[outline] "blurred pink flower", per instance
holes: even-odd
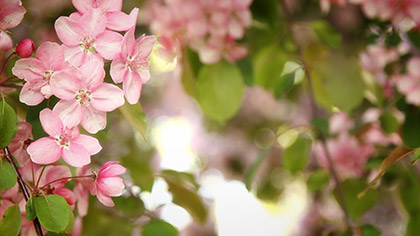
[[[150,54],[156,41],[156,36],[141,36],[136,41],[134,33],[134,28],[131,28],[124,36],[123,44],[121,53],[112,61],[110,72],[112,78],[115,83],[123,83],[123,88],[125,96],[130,104],[135,104],[139,100],[143,83],[145,83],[150,79],[149,67],[149,63],[147,58]]]
[[[65,183],[67,183],[70,179],[66,177],[71,177],[72,175],[69,168],[63,165],[50,165],[45,167],[43,172],[41,168],[35,173],[36,179],[39,179],[39,183],[38,187],[42,188],[47,194],[57,194],[61,196],[66,200],[69,205],[73,207],[77,199],[74,193],[69,189],[65,187]],[[56,182],[52,182],[62,178],[64,179]],[[41,174],[42,172],[42,176],[40,176]]]
[[[338,174],[342,178],[360,177],[364,171],[364,166],[369,157],[374,151],[373,145],[365,144],[360,144],[355,138],[350,136],[346,134],[340,134],[337,138],[328,140],[327,143],[327,148],[330,156],[334,164]],[[322,144],[318,142],[314,144],[313,150],[321,166],[325,169],[329,169],[328,161]]]
[[[13,46],[12,40],[5,30],[16,27],[22,20],[26,11],[22,4],[20,0],[0,0],[0,50],[6,51],[10,50]]]
[[[111,111],[124,104],[123,93],[121,89],[114,85],[103,82],[105,76],[105,72],[103,68],[103,63],[96,60],[91,60],[81,66],[79,72],[74,74],[63,72],[59,73],[61,79],[51,79],[51,90],[55,96],[61,99],[55,106],[54,110],[66,124],[71,127],[76,126],[80,123],[89,133],[95,133],[105,128],[107,123],[106,118],[106,112]]]
[[[22,80],[23,78],[26,82],[21,91],[20,96],[20,101],[31,106],[37,105],[42,102],[45,98],[49,98],[52,94],[50,87],[50,81],[53,77],[59,79],[60,75],[56,72],[65,71],[70,73],[74,73],[75,68],[70,65],[69,63],[64,61],[64,53],[62,47],[56,43],[50,42],[44,42],[39,47],[34,58],[24,58],[17,61],[12,69],[12,73]]]
[[[138,13],[139,9],[135,8],[131,11],[130,16],[121,11],[122,9],[122,0],[107,0],[103,1],[89,0],[72,0],[72,2],[75,7],[80,13],[84,14],[92,9],[100,9],[102,13],[106,18],[106,28],[111,30],[120,31],[126,31],[135,26],[137,21]]]
[[[26,122],[20,121],[22,122],[18,122],[18,127],[17,132],[14,138],[8,146],[11,153],[16,159],[21,166],[22,166],[28,163],[30,159],[26,149],[27,149],[28,143],[30,143],[32,139],[32,125],[27,122]]]
[[[100,9],[91,9],[82,15],[78,13],[74,13],[67,17],[62,16],[55,21],[55,28],[58,36],[65,46],[65,56],[74,66],[79,66],[90,60],[102,60],[102,57],[108,60],[112,60],[120,52],[121,48],[122,35],[114,31],[106,30],[106,26],[107,20]]]
[[[395,75],[393,79],[398,91],[405,96],[407,102],[416,106],[420,106],[420,57],[413,57],[408,61],[407,66],[407,73],[403,74]]]
[[[114,202],[110,197],[120,196],[124,188],[124,184],[122,178],[118,176],[125,173],[126,169],[115,161],[107,161],[104,165],[100,170],[96,176],[95,182],[91,184],[90,191],[92,195],[96,195],[99,201],[106,206],[110,207],[114,206]]]
[[[70,165],[76,167],[80,167],[90,163],[90,156],[99,152],[102,148],[97,139],[80,133],[78,128],[70,126],[70,127],[63,123],[59,116],[48,108],[46,108],[40,112],[40,120],[43,128],[50,137],[44,137],[32,143],[27,149],[31,159],[34,163],[41,164],[50,164],[56,162],[61,157]]]

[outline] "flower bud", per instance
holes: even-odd
[[[16,48],[16,52],[19,57],[25,58],[30,57],[35,49],[35,44],[32,39],[26,38],[21,41]]]

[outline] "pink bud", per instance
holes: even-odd
[[[30,57],[35,49],[35,44],[32,39],[26,38],[21,41],[16,48],[16,52],[19,57],[25,58]]]

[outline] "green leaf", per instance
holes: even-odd
[[[193,218],[201,223],[205,223],[207,218],[208,214],[207,210],[201,198],[197,193],[198,185],[195,180],[191,174],[169,170],[165,170],[159,175],[167,181],[169,192],[173,193],[172,194],[174,203],[186,209],[190,213]]]
[[[28,221],[31,221],[35,219],[36,217],[36,213],[34,204],[33,197],[30,197],[26,203],[25,207],[26,211],[26,217]]]
[[[146,138],[147,126],[147,120],[146,115],[143,111],[143,110],[141,105],[139,101],[137,104],[132,105],[127,102],[124,105],[119,108],[124,117],[128,120],[131,125],[145,138]]]
[[[178,230],[173,226],[167,222],[159,219],[154,219],[147,224],[143,226],[142,231],[142,236],[178,236]]]
[[[391,34],[387,35],[386,40],[385,38],[385,42],[386,46],[391,47],[395,47],[399,45],[401,41],[401,38],[397,32],[392,32]]]
[[[409,31],[408,30],[407,35],[408,37],[411,42],[415,47],[420,48],[420,31],[419,33],[417,29],[414,29]]]
[[[324,21],[317,21],[313,23],[312,22],[311,27],[315,34],[318,38],[320,42],[332,48],[337,48],[341,45],[342,39],[342,38],[341,34],[336,31],[328,22]]]
[[[65,230],[69,224],[70,220],[70,208],[68,204],[64,198],[58,195],[46,195],[34,198],[34,202],[36,214],[40,222],[47,230],[55,232],[60,232]]]
[[[324,135],[327,135],[329,131],[329,124],[327,119],[320,117],[318,117],[311,120],[311,123],[316,130],[318,132]]]
[[[365,85],[363,81],[360,67],[356,58],[349,58],[339,55],[334,55],[326,60],[318,61],[311,72],[315,96],[317,102],[330,110],[332,105],[346,111],[350,112],[362,102],[364,98]]]
[[[239,69],[233,65],[224,61],[218,63],[213,65],[205,65],[200,70],[197,83],[197,89],[198,101],[204,113],[209,117],[222,123],[234,116],[239,109],[241,104],[243,92],[243,80]]]
[[[15,205],[8,208],[3,215],[3,216],[0,222],[0,235],[5,236],[17,236],[19,233],[21,228],[22,220],[20,211],[18,205]]]
[[[282,96],[282,95],[293,87],[294,83],[294,81],[295,73],[290,73],[283,75],[279,78],[281,79],[276,80],[276,84],[274,86],[274,93],[276,98],[278,98]]]
[[[329,176],[328,172],[324,171],[316,171],[309,177],[307,181],[307,185],[308,189],[314,192],[320,191],[321,190],[327,187],[329,182]]]
[[[362,226],[362,236],[379,236],[381,235],[381,231],[380,231],[372,225],[369,224],[367,225]]]
[[[244,83],[248,86],[252,86],[254,83],[253,72],[253,68],[252,61],[250,56],[248,56],[243,59],[236,62],[241,72]]]
[[[133,155],[124,156],[121,161],[122,161],[122,165],[124,165],[129,171],[131,177],[134,183],[142,188],[142,190],[150,192],[152,189],[154,182],[154,174],[147,159],[143,156],[138,155],[138,153],[133,153]]]
[[[182,84],[186,93],[195,98],[197,97],[196,79],[197,75],[198,74],[195,74],[192,66],[189,61],[187,57],[182,57],[181,64],[182,68],[181,79]]]
[[[15,170],[11,164],[5,160],[0,160],[0,190],[5,190],[11,188],[16,184],[17,180],[17,175]]]
[[[264,160],[267,155],[267,154],[269,151],[269,149],[263,149],[262,151],[261,149],[255,161],[252,165],[249,171],[246,173],[244,181],[245,184],[247,189],[250,190],[252,182],[256,174],[258,169]]]
[[[280,78],[281,74],[282,76],[283,67],[288,59],[286,53],[280,50],[280,49],[277,45],[273,44],[274,45],[269,45],[259,50],[254,58],[253,62],[254,76],[254,83],[267,89],[273,88],[276,82],[276,78]]]
[[[398,129],[399,125],[398,121],[394,115],[390,112],[384,112],[380,117],[379,119],[381,124],[382,129],[387,133],[392,133],[396,131]]]
[[[402,138],[404,142],[404,143],[407,147],[412,148],[420,147],[420,111],[418,108],[414,107],[410,107],[406,113],[405,114],[406,118],[404,123],[402,126]]]
[[[2,149],[8,146],[15,136],[17,131],[17,123],[18,123],[16,114],[13,108],[8,104],[7,104],[5,100],[1,100],[0,103],[0,149]]]
[[[296,140],[293,144],[284,150],[283,155],[283,162],[284,168],[288,170],[290,173],[295,174],[306,166],[308,160],[308,156],[311,148],[311,140],[301,136],[296,139]]]
[[[348,179],[341,183],[343,193],[344,201],[346,202],[347,208],[350,216],[356,219],[358,219],[366,212],[375,205],[377,198],[377,192],[373,191],[367,192],[362,199],[357,199],[357,194],[365,188],[366,186],[365,180],[361,179]],[[337,198],[337,195],[334,196]]]
[[[115,204],[115,207],[123,212],[125,216],[135,217],[139,217],[143,215],[145,210],[145,207],[143,201],[137,197],[131,196],[127,197],[122,196],[118,197],[114,197],[113,200]]]

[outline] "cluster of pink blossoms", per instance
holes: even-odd
[[[20,94],[20,101],[30,106],[38,105],[44,100],[54,96],[60,99],[53,109],[46,108],[40,112],[40,120],[42,127],[48,136],[33,141],[31,124],[19,121],[17,134],[9,146],[9,150],[19,163],[22,180],[31,185],[37,194],[58,194],[65,198],[72,209],[77,208],[79,217],[86,216],[88,203],[88,193],[96,195],[99,201],[107,206],[114,206],[111,196],[121,196],[124,186],[121,176],[127,170],[115,161],[106,162],[98,173],[92,172],[87,165],[91,162],[91,156],[97,154],[102,148],[96,138],[80,133],[79,124],[89,133],[96,133],[106,127],[107,113],[123,105],[126,99],[131,104],[137,103],[140,97],[142,85],[150,79],[148,59],[156,40],[154,36],[143,36],[135,38],[135,29],[139,8],[134,8],[129,15],[121,11],[122,0],[103,1],[85,0],[72,0],[73,4],[78,11],[67,17],[62,16],[55,21],[55,29],[62,44],[51,42],[43,42],[36,51],[34,58],[30,57],[34,49],[33,41],[27,40],[18,46],[15,53],[24,58],[17,60],[11,72],[25,82]],[[11,39],[4,31],[19,24],[26,12],[19,0],[0,0],[0,50],[9,50],[13,47]],[[0,204],[0,215],[11,205],[17,204],[22,197],[17,185],[11,189],[3,192]],[[116,85],[104,82],[105,75],[104,60],[109,60],[111,64],[110,74],[114,83],[122,83],[122,90]],[[70,166],[76,167],[77,176],[72,176],[68,166],[55,163],[61,158]],[[77,178],[76,186],[72,190],[65,187],[65,183],[73,178]],[[30,226],[33,231],[32,222],[23,223],[22,233],[26,235],[26,226]],[[21,206],[21,211],[25,215],[25,204]],[[124,36],[118,32],[125,32]]]
[[[152,0],[146,8],[146,17],[152,31],[161,37],[159,41],[166,47],[169,45],[176,48],[181,48],[188,46],[198,52],[200,59],[203,63],[210,64],[218,62],[223,58],[231,62],[235,61],[244,57],[247,53],[246,48],[236,43],[236,40],[241,39],[244,35],[245,29],[251,25],[252,17],[249,7],[250,7],[252,0],[172,0],[158,1]]]
[[[362,115],[362,121],[365,125],[365,131],[357,136],[353,136],[348,132],[354,128],[355,124],[345,112],[334,113],[329,120],[329,133],[333,138],[327,140],[327,148],[330,156],[333,161],[338,174],[342,178],[360,177],[364,172],[364,166],[369,158],[374,154],[374,145],[385,146],[392,144],[397,145],[401,144],[401,141],[397,133],[387,134],[383,133],[378,120],[381,113],[379,109],[369,109]],[[329,167],[325,151],[321,143],[317,142],[313,148],[314,153],[321,166],[325,169],[329,169]]]

